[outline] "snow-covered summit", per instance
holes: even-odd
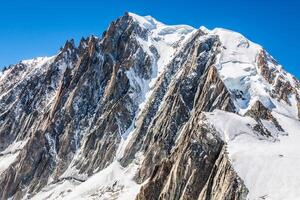
[[[134,20],[141,25],[142,25],[142,27],[150,30],[157,29],[163,29],[168,27],[170,31],[179,30],[180,28],[180,32],[185,33],[195,30],[196,29],[188,25],[167,25],[157,20],[151,16],[150,15],[144,16],[142,16],[132,13],[129,12],[128,15],[132,17],[133,19]]]
[[[165,43],[170,46],[173,45],[181,40],[188,37],[191,33],[196,31],[196,29],[190,26],[186,25],[167,25],[163,23],[158,21],[152,17],[150,16],[145,16],[143,17],[136,14],[130,13],[129,12],[129,16],[131,16],[133,20],[139,24],[142,28],[146,29],[151,33],[149,34],[154,40]]]
[[[279,85],[284,84],[290,84],[293,88],[297,84],[295,78],[290,74],[283,70],[281,65],[276,62],[266,51],[262,46],[251,41],[241,34],[237,32],[221,28],[217,28],[210,30],[202,26],[200,30],[208,35],[217,35],[221,43],[220,52],[215,63],[219,75],[234,98],[234,103],[240,114],[244,114],[257,100],[270,109],[273,109],[280,113],[295,118],[299,117],[295,111],[297,107],[297,95],[299,95],[300,91],[296,90],[290,94],[286,94],[287,98],[283,101]],[[142,27],[149,31],[150,40],[146,41],[141,41],[142,46],[150,52],[148,47],[153,45],[158,49],[160,57],[158,64],[158,71],[161,72],[170,61],[174,55],[197,30],[189,25],[174,25],[170,26],[158,21],[149,15],[143,17],[132,13],[128,14]]]
[[[142,16],[129,12],[128,15],[133,18],[136,22],[143,26],[143,28],[150,29],[150,30],[153,29],[157,28],[159,26],[163,26],[165,25],[161,22],[159,22],[151,16],[150,15],[146,16]]]
[[[140,16],[136,14],[132,13],[127,14],[142,28],[147,30],[147,34],[148,36],[146,41],[144,38],[138,37],[137,39],[144,51],[151,55],[152,59],[157,61],[153,67],[152,72],[153,72],[152,77],[152,83],[154,83],[161,73],[174,57],[176,54],[193,35],[197,30],[191,26],[185,25],[167,25],[163,23],[158,21],[150,16]],[[155,47],[157,54],[153,53],[151,48]]]
[[[291,74],[285,72],[282,68],[263,48],[263,47],[249,40],[239,33],[229,30],[220,28],[212,29],[209,34],[218,35],[222,45],[220,53],[216,62],[216,66],[220,76],[231,93],[236,97],[235,104],[241,114],[245,113],[257,100],[261,101],[264,105],[270,109],[273,109],[282,114],[295,118],[297,118],[297,112],[293,112],[297,109],[296,99],[297,93],[299,94],[299,90],[291,94],[285,102],[274,93],[281,89],[277,87],[279,81],[292,86],[295,87],[296,81]]]

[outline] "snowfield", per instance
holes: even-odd
[[[285,131],[275,140],[268,140],[260,137],[249,127],[257,123],[251,117],[245,117],[232,113],[217,110],[212,113],[206,113],[208,121],[216,128],[220,135],[227,144],[229,156],[234,168],[238,174],[244,181],[246,186],[249,190],[248,198],[251,200],[262,199],[279,200],[286,199],[295,200],[299,198],[300,194],[299,185],[300,187],[300,175],[299,171],[300,167],[300,125],[299,120],[294,119],[274,112],[272,113]],[[268,130],[274,132],[275,130]]]

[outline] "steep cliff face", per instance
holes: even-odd
[[[101,40],[93,37],[81,41],[80,45],[77,49],[72,42],[67,42],[64,48],[52,61],[51,66],[64,65],[63,70],[58,72],[61,77],[49,78],[58,82],[51,97],[42,96],[48,93],[47,82],[41,79],[38,73],[33,75],[38,79],[36,84],[34,78],[29,77],[30,84],[35,83],[32,89],[40,91],[42,95],[34,94],[27,99],[32,102],[34,97],[40,101],[44,98],[53,100],[49,102],[43,102],[49,108],[44,113],[39,110],[35,110],[37,116],[34,120],[41,119],[36,128],[32,126],[27,127],[34,132],[25,147],[21,151],[18,162],[13,163],[10,171],[3,173],[2,186],[8,188],[1,193],[4,199],[15,193],[17,198],[21,197],[28,188],[29,193],[36,191],[45,186],[50,178],[54,181],[58,180],[74,160],[73,166],[82,174],[90,175],[96,170],[100,170],[112,162],[116,153],[117,146],[120,141],[121,136],[130,125],[137,109],[138,99],[131,97],[140,93],[141,88],[130,86],[130,77],[125,73],[134,73],[141,81],[150,79],[155,60],[138,45],[137,37],[145,37],[143,31],[133,20],[130,16],[126,15],[112,24]],[[21,137],[25,134],[26,130],[15,131],[6,126],[3,131],[11,130],[15,134],[20,134],[12,138]],[[16,95],[17,102],[23,105],[24,109],[30,109],[21,95]],[[55,75],[48,66],[43,66],[45,77]],[[14,75],[15,66],[4,73],[4,78]],[[8,146],[11,141],[3,141],[3,146]],[[25,89],[32,93],[28,85],[24,85]],[[80,159],[73,158],[78,152]],[[74,60],[65,57],[70,56]],[[23,122],[18,120],[14,123]]]
[[[279,64],[261,47],[237,33],[222,29],[207,30],[204,26],[198,30],[186,25],[168,26],[149,16],[143,17],[130,13],[126,13],[110,25],[100,38],[93,36],[81,40],[77,48],[72,41],[68,41],[58,54],[52,57],[23,61],[6,69],[0,76],[0,188],[0,199],[142,199],[253,199],[262,198],[282,199],[284,191],[288,191],[290,200],[297,195],[299,175],[295,169],[300,166],[298,162],[290,166],[292,157],[298,155],[299,129],[300,84],[298,80],[283,70]],[[293,172],[294,176],[288,180],[281,175],[276,174],[276,181],[294,184],[288,188],[280,188],[275,184],[264,185],[261,179],[273,177],[275,172],[270,173],[264,169],[286,155],[288,156],[280,165],[276,165],[281,172],[284,167]],[[247,173],[255,174],[255,169],[262,168],[258,182],[254,182]],[[254,151],[253,156],[247,146],[268,151]],[[257,160],[250,167],[245,164],[247,159]],[[266,163],[261,163],[261,157],[265,157]],[[287,146],[293,147],[294,156]]]
[[[241,199],[245,198],[247,194],[247,190],[242,182],[232,168],[225,151],[225,147],[224,143],[217,135],[215,130],[203,123],[205,120],[204,116],[198,113],[185,126],[181,132],[177,143],[171,155],[163,160],[160,164],[155,166],[155,168],[150,178],[147,183],[143,185],[136,199]]]

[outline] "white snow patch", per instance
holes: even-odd
[[[73,191],[73,190],[79,183],[73,180],[63,180],[63,181],[53,184],[51,184],[42,189],[40,192],[31,198],[29,199],[36,200],[40,200],[57,199],[55,200],[63,199],[67,196],[66,195]],[[23,198],[24,200],[29,198],[29,196],[28,195]]]
[[[157,20],[152,17],[148,15],[149,16],[140,16],[136,14],[132,13],[129,12],[128,14],[137,22],[144,28],[147,29],[154,29],[159,25],[163,25],[162,23],[157,21]]]
[[[0,152],[0,175],[7,169],[8,169],[11,164],[16,161],[16,157],[17,158],[19,154],[21,149],[24,147],[28,140],[23,140],[25,141],[20,141],[12,143],[11,145],[7,147],[4,151]]]
[[[45,188],[31,199],[54,199],[58,200],[60,199],[69,200],[77,199],[75,200],[86,199],[84,200],[93,199],[103,200],[106,199],[114,199],[118,200],[129,199],[134,199],[140,189],[141,185],[137,184],[133,179],[137,166],[136,164],[132,164],[126,168],[121,167],[117,161],[114,161],[113,163],[103,170],[95,174],[86,181],[82,183],[72,180],[65,180],[61,182],[50,185]]]
[[[17,153],[12,154],[0,155],[0,175],[7,169],[8,169],[11,164],[15,161],[19,153],[15,152]]]
[[[97,199],[105,199],[115,197],[120,200],[125,199],[134,199],[140,188],[140,186],[133,179],[134,174],[137,166],[133,164],[129,166],[129,167],[125,169],[121,167],[119,163],[115,161],[105,169],[94,175],[85,182],[74,188],[72,192],[63,199],[94,199],[96,194]]]
[[[53,57],[37,57],[33,59],[23,60],[20,62],[26,65],[31,66],[41,65],[47,61],[48,60],[52,58]]]
[[[256,122],[251,118],[239,116],[239,115],[222,111],[214,111],[216,112],[206,114],[208,120],[217,130],[228,146],[229,157],[234,167],[238,174],[244,181],[246,186],[249,190],[248,198],[251,200],[257,200],[262,198],[273,200],[295,200],[300,196],[300,192],[299,188],[300,184],[300,175],[299,171],[300,167],[300,123],[299,121],[274,112],[272,113],[277,119],[279,123],[288,135],[289,136],[279,135],[278,140],[274,141],[260,139],[253,131],[250,127]]]

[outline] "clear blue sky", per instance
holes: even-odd
[[[104,0],[39,0],[6,0],[1,2],[0,9],[0,66],[4,66],[18,62],[19,60],[26,59],[38,56],[53,55],[58,51],[59,47],[63,45],[67,39],[73,38],[77,41],[83,36],[87,36],[91,34],[100,36],[107,27],[111,21],[124,14],[125,11],[135,12],[140,15],[151,15],[157,19],[167,24],[188,24],[197,28],[203,25],[211,29],[215,27],[222,27],[234,30],[240,32],[253,41],[260,44],[266,48],[288,71],[300,78],[300,0],[264,0],[210,0],[206,1],[196,0]]]

